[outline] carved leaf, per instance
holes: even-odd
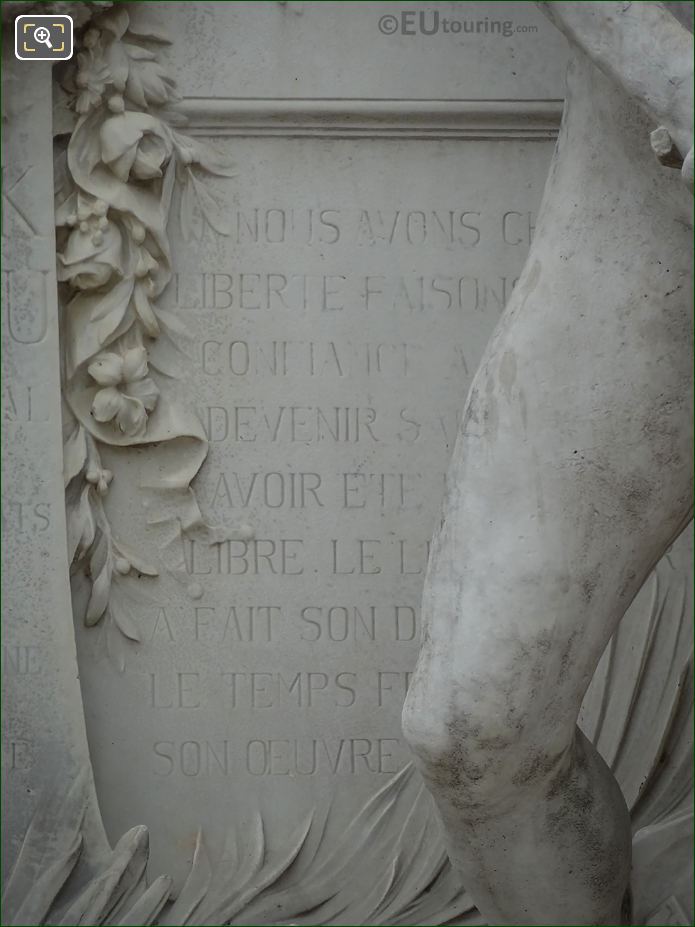
[[[234,177],[238,175],[238,170],[232,165],[219,153],[210,146],[175,131],[171,133],[175,148],[183,164],[198,164],[202,169],[211,174],[219,176]]]
[[[407,925],[416,924],[426,927],[438,927],[438,925],[455,925],[459,927],[463,925],[482,925],[486,923],[481,916],[470,897],[462,886],[459,874],[455,872],[448,859],[443,864],[438,874],[407,910],[401,911],[396,919],[384,923],[400,927]]]
[[[123,900],[127,898],[143,877],[146,868],[149,851],[149,838],[147,828],[143,826],[137,826],[128,831],[118,842],[113,852],[110,863],[102,873],[90,882],[78,898],[71,906],[59,924],[67,926],[103,924]]]
[[[152,61],[156,59],[156,55],[151,51],[139,45],[124,42],[119,44],[127,56],[134,60],[143,60]],[[129,31],[133,31],[129,27]]]
[[[116,284],[104,294],[79,293],[68,303],[66,316],[67,377],[72,378],[77,368],[84,364],[97,354],[116,337],[126,319],[127,312],[134,284],[133,279],[124,279]]]
[[[136,106],[146,109],[150,106],[161,106],[168,102],[173,95],[174,82],[156,61],[151,60],[154,56],[143,49],[138,49],[136,54],[131,54],[130,50],[137,47],[129,45],[130,64],[125,94]]]
[[[116,82],[121,85],[125,84],[128,77],[129,62],[122,42],[111,42],[104,51],[106,65],[109,75],[110,82]]]
[[[324,850],[327,814],[310,813],[277,854],[267,843],[261,814],[255,814],[253,827],[230,835],[228,845],[214,872],[199,832],[190,873],[176,901],[167,909],[172,880],[162,875],[146,890],[144,884],[148,853],[148,835],[145,827],[136,827],[124,835],[105,864],[54,923],[65,925],[150,925],[158,920],[161,925],[282,924],[310,925],[365,924],[479,924],[483,923],[445,861],[442,838],[430,799],[411,767],[394,776],[370,801],[328,854]],[[41,923],[51,911],[56,895],[73,865],[84,814],[86,777],[79,778],[65,799],[43,801],[27,835],[4,898],[7,925]]]
[[[26,925],[41,924],[51,905],[74,868],[82,849],[83,839],[81,833],[74,836],[72,844],[66,848],[64,854],[49,866],[39,877],[32,887],[32,889],[14,918],[7,924]]]
[[[160,331],[158,322],[149,300],[143,288],[136,284],[133,293],[133,300],[134,308],[148,336],[154,338],[158,336]]]
[[[134,642],[140,642],[141,638],[139,630],[134,619],[122,597],[117,595],[113,594],[109,606],[109,611],[112,619],[123,634],[129,639]],[[118,588],[116,584],[114,588]]]
[[[182,235],[185,242],[189,243],[193,240],[201,240],[204,226],[203,220],[198,207],[193,184],[190,179],[190,172],[186,172],[180,199],[180,222]]]
[[[201,212],[206,221],[217,233],[225,236],[230,234],[230,229],[223,209],[220,205],[208,192],[200,181],[195,176],[193,172],[189,169],[190,180],[196,195]]]
[[[199,830],[190,873],[175,903],[160,921],[162,927],[178,927],[182,925],[191,923],[190,918],[206,895],[212,879],[212,872],[209,857],[202,836]]]
[[[205,171],[211,174],[231,178],[238,176],[238,170],[227,162],[224,157],[209,146],[196,143],[194,147],[194,151],[193,162],[198,165]]]
[[[186,126],[189,122],[188,118],[182,113],[174,109],[167,108],[165,107],[159,111],[159,115],[169,126],[182,128]]]
[[[67,487],[71,480],[81,472],[86,461],[87,455],[86,437],[85,432],[82,426],[78,424],[74,430],[65,442],[63,448],[63,463],[64,485]]]
[[[174,158],[171,158],[166,168],[162,184],[161,207],[164,215],[168,216],[170,212],[173,193],[175,187],[176,175],[176,162]]]
[[[111,34],[115,39],[120,39],[129,27],[130,18],[128,12],[120,5],[115,5],[112,9],[101,15],[96,22],[99,29],[105,30]]]
[[[245,908],[239,909],[234,901],[232,924],[276,923],[279,911],[283,923],[300,925],[329,924],[442,924],[445,919],[462,918],[474,909],[472,902],[462,889],[447,860],[441,829],[430,798],[410,765],[393,777],[374,795],[331,849],[325,849],[326,817],[315,815],[308,830],[301,832],[291,860],[279,867],[276,879],[272,882],[263,877],[270,867],[264,866],[252,883],[257,889],[255,900],[244,893]],[[365,894],[364,885],[371,886]]]
[[[389,888],[380,905],[371,914],[377,921],[387,923],[405,912],[437,877],[447,861],[447,857],[435,828],[430,828],[433,820],[431,813],[432,809],[421,788],[416,800],[406,814],[396,845],[397,851],[394,861],[394,866]]]
[[[181,364],[189,355],[183,349],[180,343],[178,343],[170,336],[165,319],[161,310],[158,310],[158,316],[162,324],[160,337],[149,348],[149,359],[150,367],[170,378],[175,379],[180,376]]]
[[[97,577],[93,585],[85,620],[86,626],[93,626],[101,619],[107,609],[110,590],[111,576],[111,572],[110,565],[107,565]]]
[[[637,825],[651,824],[673,809],[690,792],[691,760],[691,694],[693,639],[691,592],[692,523],[673,544],[670,554],[662,559],[631,605],[604,654],[583,703],[580,724],[613,770],[620,784]]]
[[[215,878],[203,905],[197,912],[196,923],[201,925],[230,920],[243,911],[268,888],[276,884],[292,867],[305,845],[314,820],[314,814],[310,813],[288,840],[288,849],[275,860],[267,858],[262,818],[258,813],[255,817],[255,827],[247,833],[247,840],[251,845],[246,847],[245,859],[247,864],[241,868],[227,860],[226,854],[217,869]],[[239,857],[238,850],[234,856],[234,863]]]
[[[7,925],[34,924],[42,923],[60,889],[77,861],[82,841],[81,830],[86,804],[86,776],[77,776],[66,793],[47,792],[40,802],[24,837],[20,851],[3,893],[2,906],[4,921]]]
[[[91,484],[87,483],[81,487],[79,502],[72,503],[67,499],[68,562],[72,563],[77,555],[81,558],[87,554],[94,541],[96,533],[96,525],[90,501]]]
[[[102,618],[108,605],[113,567],[108,535],[101,529],[90,560],[90,570],[92,578],[92,589],[85,616],[85,624],[92,627]]]
[[[152,884],[124,915],[116,923],[121,927],[146,927],[156,922],[159,914],[167,902],[169,898],[173,881],[169,876],[160,876]]]
[[[172,312],[162,309],[158,309],[157,314],[159,321],[164,324],[167,329],[172,333],[185,337],[191,336],[186,327],[179,317]]]

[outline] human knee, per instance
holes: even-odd
[[[447,762],[452,753],[452,741],[449,723],[451,714],[447,706],[447,684],[440,681],[439,687],[425,672],[417,671],[413,677],[404,703],[402,715],[402,728],[405,739],[415,756],[428,767]]]
[[[574,724],[546,723],[550,712],[541,712],[536,715],[521,693],[506,692],[508,697],[502,698],[493,679],[476,691],[454,680],[416,673],[403,709],[403,733],[424,776],[436,790],[438,786],[454,792],[460,805],[483,807],[519,799],[525,792],[547,784],[562,765],[572,739]],[[508,687],[510,679],[499,683]]]

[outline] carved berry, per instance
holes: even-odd
[[[119,114],[124,112],[125,108],[123,97],[119,95],[114,95],[109,98],[107,106],[112,113]]]
[[[144,226],[140,223],[134,223],[132,227],[132,235],[133,239],[136,243],[141,244],[144,242],[146,235],[146,230]]]

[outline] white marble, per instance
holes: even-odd
[[[3,57],[4,113],[8,130],[3,137],[2,403],[3,579],[2,665],[3,669],[2,757],[3,769],[3,876],[7,877],[38,803],[55,787],[62,792],[77,775],[85,779],[73,819],[81,823],[82,858],[77,877],[83,880],[109,851],[89,774],[89,759],[77,665],[65,547],[65,501],[63,488],[58,310],[55,270],[55,241],[52,202],[51,73],[49,64],[33,65],[31,81],[11,50],[12,30],[7,30]],[[21,871],[3,897],[11,912],[21,911],[21,923],[37,923],[38,909],[25,894],[35,882]],[[61,827],[53,820],[55,847],[61,849]],[[67,843],[75,851],[74,834],[67,835]],[[46,866],[54,861],[47,851]]]
[[[673,170],[692,150],[692,35],[659,4],[556,4],[548,10],[578,47],[570,67],[564,119],[528,260],[473,380],[453,454],[442,518],[435,534],[423,600],[423,647],[404,711],[404,729],[443,816],[451,856],[488,923],[599,924],[632,923],[630,904],[632,825],[625,792],[605,761],[618,758],[625,742],[602,754],[576,725],[587,687],[605,648],[648,575],[692,517],[692,205],[682,183],[692,172]],[[660,762],[668,761],[682,731],[670,729],[674,717],[691,709],[682,682],[692,671],[692,651],[681,637],[686,611],[669,618],[674,673],[641,681],[669,706],[652,730],[661,730]],[[687,828],[691,796],[671,794],[653,823],[668,815]],[[654,159],[654,121],[662,123],[681,157]],[[634,797],[633,815],[650,801],[649,775]],[[655,635],[662,615],[652,611],[650,635]],[[648,34],[651,54],[642,54]]]
[[[72,66],[54,73],[55,210],[50,203],[49,71],[6,59],[10,83],[7,201],[15,248],[6,285],[4,420],[15,440],[5,453],[10,590],[3,642],[11,714],[7,720],[8,869],[24,841],[4,903],[5,923],[189,923],[482,923],[474,887],[448,861],[440,822],[401,732],[400,715],[421,639],[420,604],[428,556],[467,389],[527,257],[561,115],[567,48],[562,35],[530,4],[416,4],[403,20],[393,4],[238,3],[80,4],[80,18],[95,14]],[[634,815],[636,865],[660,874],[635,892],[635,924],[688,909],[682,882],[687,815],[677,816],[688,738],[657,768],[658,742],[638,735],[665,718],[646,681],[660,677],[670,700],[688,633],[678,606],[690,575],[684,538],[641,592],[586,697],[581,724],[614,770]],[[499,487],[480,497],[476,531],[501,502]],[[479,31],[457,34],[443,23],[464,19]],[[40,300],[25,297],[35,278],[45,287]],[[667,743],[685,728],[678,714]],[[486,586],[504,588],[501,569]],[[61,368],[63,436],[59,437]]]

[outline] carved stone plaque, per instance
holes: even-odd
[[[154,867],[183,877],[200,827],[212,858],[218,858],[230,833],[244,834],[261,819],[268,844],[287,848],[309,817],[327,813],[325,846],[335,845],[371,797],[409,762],[400,733],[400,712],[419,641],[419,598],[450,452],[467,384],[525,258],[552,149],[557,104],[543,103],[535,120],[518,105],[491,104],[480,114],[472,103],[393,100],[234,100],[216,78],[213,98],[184,100],[189,136],[211,145],[232,176],[211,180],[194,167],[173,195],[169,228],[173,277],[158,303],[166,334],[150,347],[150,364],[161,395],[176,395],[197,414],[210,448],[194,484],[198,504],[212,531],[194,530],[181,542],[185,568],[169,576],[164,567],[178,555],[169,543],[170,524],[153,525],[145,474],[168,456],[161,446],[104,451],[104,465],[116,475],[104,505],[115,535],[158,567],[159,578],[126,576],[111,588],[117,605],[95,629],[77,625],[81,677],[100,808],[112,839],[135,822],[149,826]],[[128,607],[141,642],[108,626]],[[319,11],[310,5],[286,26],[312,31]],[[223,29],[234,14],[214,5],[203,28]],[[372,13],[373,42],[388,46]],[[174,73],[191,66],[175,57]]]
[[[525,140],[498,142],[327,138],[217,139],[218,150],[238,164],[239,175],[215,184],[215,196],[231,234],[223,239],[203,226],[201,239],[173,241],[174,280],[161,303],[190,335],[190,364],[181,356],[181,388],[199,412],[210,446],[195,489],[203,513],[219,529],[214,544],[203,534],[185,539],[186,579],[137,580],[151,601],[134,609],[142,641],[123,650],[124,672],[92,657],[92,629],[78,632],[82,681],[89,709],[88,725],[105,821],[115,829],[125,814],[150,822],[168,867],[175,866],[175,848],[202,824],[213,846],[228,826],[242,826],[258,805],[272,834],[301,819],[327,795],[343,798],[345,818],[335,817],[336,835],[381,783],[408,762],[399,734],[399,717],[419,639],[419,596],[450,450],[467,381],[524,259],[551,145]],[[111,494],[114,530],[157,557],[153,529],[145,530],[137,461],[127,462],[129,478]],[[499,183],[510,157],[520,178],[517,190]],[[154,827],[152,795],[157,794],[163,816]],[[220,811],[228,802],[236,809],[228,823]],[[130,779],[138,788],[118,788]]]
[[[531,239],[561,114],[566,45],[528,4],[437,3],[401,12],[393,4],[287,3],[126,4],[101,14],[79,35],[77,69],[56,74],[56,207],[68,551],[55,539],[50,566],[65,585],[72,566],[74,640],[60,601],[65,678],[76,642],[83,715],[68,681],[62,710],[76,728],[71,769],[92,770],[97,799],[87,803],[116,849],[107,872],[120,887],[110,909],[136,923],[149,835],[149,889],[138,916],[154,918],[172,894],[161,923],[479,923],[479,916],[447,861],[436,814],[412,768],[400,731],[400,712],[420,641],[419,601],[449,458],[468,384],[519,273]],[[17,381],[8,394],[5,417],[22,437],[43,429],[56,457],[57,387],[56,290],[52,256],[37,269],[28,259],[8,274],[11,364],[45,339],[26,287],[46,286],[54,382]],[[29,477],[17,486],[15,538],[40,558],[39,541],[54,523]],[[40,645],[28,619],[6,648],[11,673],[42,677],[53,641]],[[21,701],[7,747],[12,788],[41,793],[49,773],[27,779]],[[609,684],[599,680],[586,703],[584,724],[610,749],[618,736],[603,724]],[[10,849],[15,856],[35,803],[13,821]],[[60,480],[56,462],[32,447],[25,457]],[[66,917],[97,910],[97,901],[79,899]],[[132,873],[138,864],[132,898],[114,873]],[[98,824],[93,866],[107,855]],[[684,585],[685,557],[678,547],[673,568]],[[25,582],[16,585],[12,608],[20,611]],[[654,909],[670,892],[644,899]],[[62,500],[53,485],[49,512]]]

